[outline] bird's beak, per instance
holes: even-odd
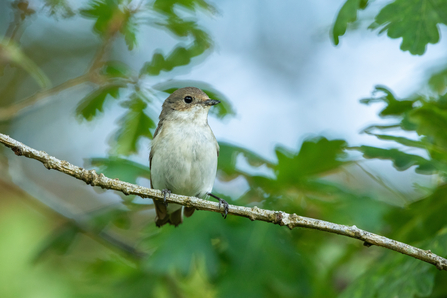
[[[220,103],[220,101],[218,100],[209,99],[205,101],[202,103],[209,106],[212,106]]]

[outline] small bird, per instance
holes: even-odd
[[[187,218],[195,212],[195,207],[186,207],[176,204],[167,205],[166,196],[172,193],[203,198],[209,195],[219,200],[219,208],[223,203],[224,209],[222,215],[226,217],[228,210],[228,203],[224,200],[211,193],[216,175],[219,146],[208,123],[208,112],[212,106],[220,103],[220,101],[211,99],[200,89],[193,87],[185,87],[175,91],[164,101],[159,118],[159,122],[154,134],[149,157],[151,188],[163,190],[164,202],[154,201],[157,216],[156,224],[159,228],[167,223],[177,226],[183,222],[183,213]]]

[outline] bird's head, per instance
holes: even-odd
[[[160,120],[171,120],[194,121],[200,121],[204,120],[207,121],[207,117],[210,107],[221,102],[217,100],[210,99],[206,93],[199,89],[194,87],[186,87],[174,91],[165,101],[160,116]]]

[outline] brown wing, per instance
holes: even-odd
[[[157,217],[156,218],[156,224],[159,228],[160,227],[169,222],[170,222],[170,216],[167,212],[167,209],[164,203],[154,200],[154,203]],[[154,134],[153,139],[157,136],[161,129],[163,123],[164,122],[160,121],[156,129]],[[150,168],[151,170],[152,164],[152,160],[154,152],[153,148],[151,148],[149,156]],[[152,171],[150,174],[150,178],[151,188],[153,188],[152,177]]]
[[[163,124],[163,121],[160,121],[158,124],[158,125],[154,133],[153,138],[154,140],[156,136],[157,136],[161,129]],[[151,148],[149,158],[150,166],[150,170],[151,168],[151,163],[153,155],[153,151],[151,146]],[[152,184],[152,179],[151,182],[151,187],[153,187]]]

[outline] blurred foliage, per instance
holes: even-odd
[[[357,10],[361,9],[362,10],[366,8],[368,4],[368,0],[347,0],[340,10],[334,23],[332,30],[332,36],[334,44],[337,45],[339,44],[339,37],[345,34],[349,23],[354,23],[357,19]]]
[[[408,258],[402,255],[397,255],[393,252],[389,251],[384,254],[379,263],[372,265],[368,272],[361,277],[352,285],[346,289],[340,297],[409,297],[432,297],[434,282],[437,271],[436,267],[420,266],[419,260]],[[431,248],[434,253],[445,254],[445,248],[447,244],[447,240],[446,229],[429,241],[417,243],[420,246],[426,246]]]
[[[127,108],[126,114],[118,120],[118,124],[122,128],[117,131],[113,144],[116,154],[121,155],[129,155],[133,153],[137,153],[137,143],[140,137],[146,137],[152,139],[153,136],[150,130],[156,127],[154,121],[143,111],[146,109],[147,105],[145,101],[145,97],[137,93],[131,95],[129,100],[122,103],[122,107]]]
[[[370,24],[371,28],[383,27],[380,32],[387,31],[387,35],[391,38],[402,38],[401,50],[408,51],[414,55],[423,55],[429,42],[433,44],[439,42],[439,31],[438,24],[442,24],[447,25],[447,16],[444,11],[447,11],[447,2],[443,0],[428,1],[428,0],[397,0],[384,7],[376,17],[374,23]]]
[[[290,231],[282,227],[230,216],[224,222],[218,214],[199,211],[177,228],[166,226],[160,229],[148,220],[146,209],[153,207],[132,196],[124,198],[121,203],[81,216],[66,217],[48,210],[38,213],[18,200],[22,195],[3,191],[0,212],[0,235],[3,242],[0,255],[0,297],[9,297],[260,297],[445,297],[447,293],[447,277],[433,266],[403,255],[377,247],[364,248],[360,242],[311,230],[297,229]],[[295,148],[275,147],[273,161],[241,146],[221,141],[217,178],[224,183],[243,180],[249,187],[239,198],[218,194],[230,203],[284,211],[358,227],[447,256],[447,245],[445,213],[447,206],[447,129],[447,66],[427,79],[428,91],[399,100],[388,87],[377,86],[371,98],[360,100],[365,104],[380,103],[383,107],[379,114],[387,123],[367,127],[364,132],[394,145],[380,147],[366,146],[349,147],[345,140],[316,137],[303,139]],[[217,9],[205,0],[88,0],[76,9],[71,1],[59,0],[36,1],[32,7],[25,0],[15,0],[2,5],[12,11],[11,23],[0,44],[0,69],[22,68],[24,80],[29,76],[49,95],[77,85],[69,81],[51,88],[59,74],[46,75],[43,67],[32,59],[33,53],[22,42],[21,29],[36,14],[55,18],[62,23],[66,18],[90,20],[93,29],[92,36],[99,37],[100,43],[92,61],[76,79],[91,89],[79,95],[74,115],[80,120],[79,125],[97,121],[114,106],[120,111],[116,123],[117,128],[110,138],[108,155],[87,159],[84,167],[93,168],[109,177],[133,183],[151,178],[148,166],[132,159],[142,149],[141,140],[152,138],[161,101],[179,87],[194,86],[202,89],[212,98],[223,102],[211,110],[212,115],[223,121],[235,115],[235,110],[226,95],[205,82],[165,79],[166,75],[175,76],[173,69],[193,67],[213,46],[212,38],[199,22],[199,16],[214,14]],[[439,39],[438,24],[445,23],[445,1],[398,0],[386,5],[377,15],[371,28],[383,27],[391,38],[403,37],[401,49],[422,56],[428,43],[436,43]],[[400,207],[369,189],[356,185],[354,166],[361,162],[350,154],[354,150],[361,153],[365,159],[389,160],[399,172],[410,170],[422,175],[430,175],[438,181],[434,187],[424,189],[425,197]],[[138,69],[133,69],[123,53],[109,55],[120,38],[131,54],[143,38],[141,32],[144,25],[167,32],[175,44],[166,52],[155,38],[151,59]],[[367,0],[347,0],[338,13],[332,32],[335,45],[357,17],[357,12],[370,7]],[[16,100],[25,107],[39,100],[38,95],[33,102],[21,98]],[[0,178],[0,192],[7,188],[3,184]],[[157,81],[161,73],[165,81]]]
[[[414,55],[424,55],[428,43],[435,44],[439,42],[440,34],[439,24],[447,25],[447,1],[443,0],[395,0],[385,6],[381,10],[375,17],[374,22],[370,24],[369,29],[374,30],[381,27],[379,34],[386,31],[389,38],[402,38],[401,51],[408,51]],[[335,45],[339,45],[339,37],[345,34],[349,24],[357,21],[357,10],[364,10],[367,6],[369,0],[347,0],[340,10],[332,29],[332,37]]]
[[[445,133],[447,125],[447,98],[445,92],[447,85],[445,78],[446,71],[442,70],[432,75],[426,83],[431,89],[426,95],[416,94],[404,99],[397,99],[390,90],[382,86],[376,86],[375,97],[360,100],[367,105],[376,102],[384,102],[385,106],[379,114],[383,118],[391,118],[396,123],[385,125],[373,125],[365,129],[365,132],[382,140],[389,141],[399,144],[400,148],[383,148],[368,146],[355,147],[362,153],[365,158],[376,158],[390,160],[398,171],[403,171],[413,167],[418,174],[436,175],[439,181],[438,185],[430,193],[425,199],[412,203],[405,210],[397,209],[389,213],[386,217],[392,232],[390,236],[395,239],[400,239],[407,243],[415,243],[415,246],[430,248],[433,252],[445,257],[447,253],[446,237],[447,225],[444,214],[447,207],[447,186],[445,182],[447,175],[447,134]],[[447,288],[441,284],[435,282],[437,275],[442,274],[434,268],[425,268],[415,261],[393,256],[388,251],[381,262],[377,264],[366,274],[350,286],[344,293],[343,297],[386,297],[390,295],[394,297],[443,297],[447,292]],[[389,279],[394,280],[393,284],[389,286]],[[395,278],[405,275],[403,279]],[[382,92],[383,96],[376,95]],[[409,150],[415,153],[410,155]],[[390,266],[395,270],[389,270]]]
[[[61,17],[66,18],[72,17],[76,14],[70,6],[67,0],[45,0],[45,5],[49,11],[51,16],[52,15],[61,16]]]
[[[30,59],[24,54],[20,48],[13,42],[15,41],[4,39],[6,40],[0,40],[0,61],[4,61],[8,64],[16,65],[20,67],[31,75],[34,80],[38,83],[41,88],[47,88],[51,86],[51,83],[49,79],[41,69]],[[0,65],[0,75],[3,71],[4,64]]]
[[[119,98],[119,91],[120,87],[125,87],[118,85],[108,85],[97,89],[86,96],[79,104],[76,110],[77,115],[86,120],[89,121],[93,120],[97,114],[104,112],[104,105],[107,97],[110,96],[116,99]]]

